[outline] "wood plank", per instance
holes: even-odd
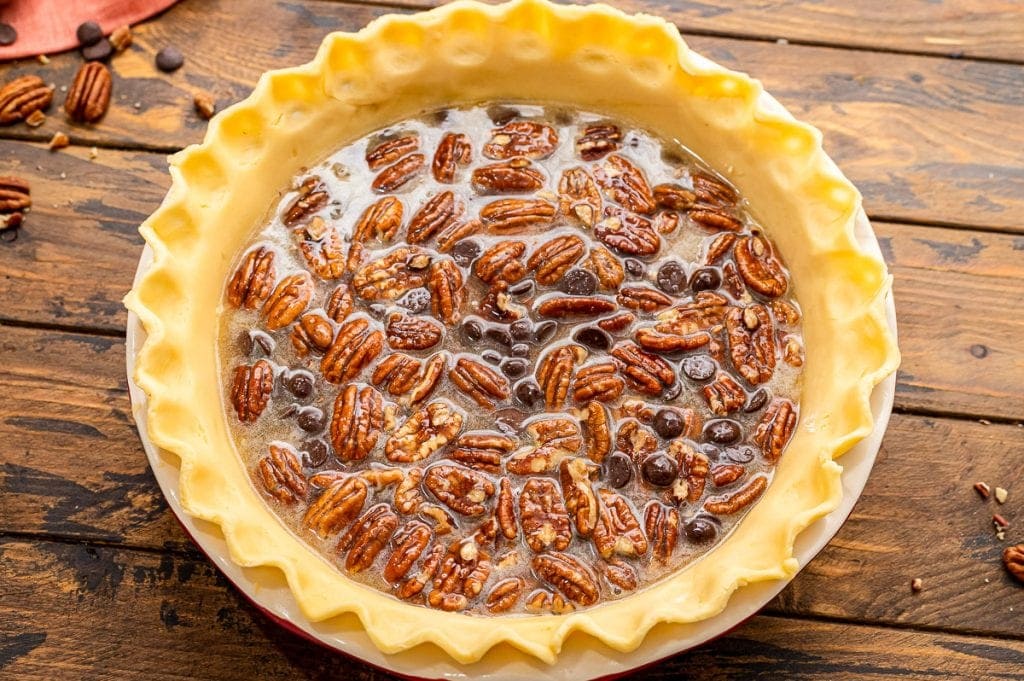
[[[1003,546],[991,534],[990,515],[998,509],[1013,523],[1007,541],[1024,541],[1024,468],[1011,464],[1024,454],[1024,427],[894,414],[876,469],[854,513],[833,542],[796,580],[773,606],[779,612],[967,630],[1009,636],[1021,635],[1019,591],[1004,574],[998,558]],[[190,546],[162,500],[132,427],[123,374],[123,344],[117,339],[36,330],[4,328],[0,339],[0,410],[0,442],[5,442],[5,459],[0,465],[0,532],[54,536],[148,548],[184,550]],[[971,486],[978,480],[1005,487],[1012,493],[1006,506],[980,502]],[[927,586],[920,594],[910,593],[909,581],[920,576]],[[908,547],[928,547],[927,553]],[[1006,611],[1016,603],[1017,613]]]
[[[0,540],[0,672],[23,681],[61,678],[136,677],[150,679],[276,679],[337,678],[377,681],[394,677],[342,656],[326,654],[322,649],[276,627],[228,586],[207,561],[104,548]],[[760,616],[713,643],[664,661],[635,677],[646,679],[696,678],[714,679],[784,674],[787,679],[934,676],[965,678],[1008,678],[1018,674],[1024,662],[1024,642]]]
[[[624,11],[656,14],[676,24],[681,31],[861,48],[926,53],[945,56],[1024,61],[1024,26],[1019,17],[1019,5],[1012,0],[985,2],[977,0],[906,0],[896,3],[886,0],[861,0],[853,4],[842,0],[777,0],[767,3],[762,0],[675,0],[668,2],[653,0],[620,0],[614,4]],[[387,5],[421,9],[442,3],[421,0],[388,0]]]
[[[872,215],[900,220],[974,225],[1013,231],[1024,231],[1024,159],[1015,151],[1024,146],[1024,100],[1016,94],[1024,91],[1024,66],[973,62],[696,36],[690,36],[692,46],[728,66],[749,71],[797,115],[825,130],[827,148],[864,193]],[[300,63],[310,58],[323,35],[331,29],[353,30],[386,9],[322,1],[264,3],[257,0],[213,0],[181,2],[157,20],[138,27],[131,51],[114,59],[115,104],[100,125],[70,129],[76,143],[172,149],[200,140],[205,124],[195,116],[190,100],[197,89],[212,92],[221,106],[244,97],[263,70]],[[0,68],[0,80],[23,73],[42,73],[49,82],[68,84],[80,60],[74,53],[56,56],[46,68],[31,60]],[[187,66],[172,76],[158,74],[152,64],[152,55],[165,44],[175,44],[187,51]],[[0,129],[2,135],[47,140],[54,130],[68,127],[62,113],[56,112],[35,132],[21,125]],[[992,121],[1000,121],[998,135],[993,134]]]

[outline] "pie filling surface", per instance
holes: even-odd
[[[415,604],[476,614],[567,612],[626,596],[694,561],[721,541],[764,492],[797,422],[802,350],[799,309],[789,292],[788,272],[736,190],[679,144],[603,116],[555,106],[493,104],[434,112],[369,134],[298,177],[262,230],[242,249],[225,289],[219,344],[227,418],[237,449],[270,507],[291,530],[351,578]]]

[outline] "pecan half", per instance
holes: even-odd
[[[66,114],[74,121],[81,123],[94,123],[103,117],[109,108],[112,86],[112,81],[110,71],[103,63],[96,61],[84,63],[79,69],[68,91],[64,106]]]
[[[432,171],[437,183],[452,183],[455,177],[455,173],[458,167],[468,165],[473,157],[469,139],[466,135],[459,133],[447,133],[442,138],[434,155],[432,163]]]
[[[746,286],[735,265],[733,262],[727,262],[722,269],[723,288],[736,300],[741,301],[749,301],[751,298]]]
[[[275,252],[265,247],[261,246],[250,251],[232,277],[228,284],[227,295],[229,301],[235,308],[256,309],[269,297],[274,286],[276,271],[274,264]],[[0,192],[4,191],[0,185]]]
[[[664,360],[643,350],[635,344],[630,342],[621,342],[611,349],[611,354],[627,382],[640,392],[653,396],[659,396],[663,391],[674,383],[676,379],[675,373],[671,365]]]
[[[716,415],[723,416],[733,413],[742,408],[746,401],[746,395],[742,387],[729,375],[725,373],[719,373],[712,382],[702,387],[701,391],[710,410]]]
[[[251,365],[241,365],[235,368],[230,397],[239,419],[244,423],[252,423],[256,421],[265,409],[269,401],[274,385],[274,374],[272,366],[265,360],[261,359]]]
[[[468,604],[470,598],[474,598],[479,595],[491,571],[491,565],[488,554],[479,550],[472,540],[467,539],[452,544],[444,555],[433,581],[434,589],[428,596],[428,602],[431,606],[447,611],[456,611],[464,609]]]
[[[654,229],[658,234],[665,235],[673,233],[679,226],[681,221],[679,215],[673,212],[661,211],[654,216],[653,225]]]
[[[446,229],[438,233],[436,239],[437,249],[443,253],[450,251],[453,246],[459,241],[477,233],[484,227],[480,220],[475,219],[462,222],[457,222],[453,223]]]
[[[565,502],[565,508],[573,522],[579,535],[583,537],[589,537],[597,523],[598,515],[598,503],[590,481],[592,476],[597,472],[598,466],[589,460],[581,458],[564,459],[559,468],[559,477]]]
[[[484,408],[493,409],[496,401],[505,401],[509,395],[509,383],[504,377],[479,362],[464,357],[459,359],[449,373],[449,377],[456,387]]]
[[[584,241],[578,236],[570,234],[557,237],[546,242],[535,250],[527,262],[527,266],[535,272],[535,278],[538,283],[544,285],[553,285],[582,257],[585,251]]]
[[[42,111],[49,107],[53,99],[54,89],[46,85],[40,77],[33,75],[26,75],[14,79],[0,88],[0,125],[8,125],[25,119],[37,111]]]
[[[455,325],[461,317],[461,311],[464,295],[464,284],[461,272],[453,260],[444,259],[437,261],[431,265],[427,279],[427,285],[431,298],[431,307],[433,314],[447,325]]]
[[[331,346],[334,335],[334,328],[330,321],[319,313],[305,313],[299,320],[293,329],[290,337],[291,343],[300,357],[304,357],[310,352],[324,352]]]
[[[617,301],[624,307],[645,312],[653,312],[666,308],[672,304],[672,298],[653,288],[644,286],[621,287],[617,296]]]
[[[358,516],[368,495],[369,487],[368,483],[357,475],[336,479],[307,509],[303,519],[303,525],[325,539],[341,530]]]
[[[492,613],[501,613],[510,610],[519,600],[522,596],[525,588],[525,583],[523,579],[516,577],[511,577],[499,581],[491,588],[485,600],[485,606]]]
[[[607,158],[603,165],[596,168],[594,174],[597,183],[604,192],[614,201],[628,210],[641,214],[650,214],[655,210],[656,206],[652,190],[641,170],[623,156],[613,154]]]
[[[412,289],[421,287],[427,282],[427,270],[431,261],[429,253],[417,247],[398,247],[381,258],[365,265],[355,272],[351,282],[354,292],[363,299],[371,301],[393,300]]]
[[[532,613],[549,612],[556,614],[563,614],[571,612],[575,609],[572,603],[567,601],[564,596],[560,593],[553,592],[546,589],[537,589],[530,593],[524,606],[527,611]]]
[[[384,566],[383,575],[387,582],[394,584],[405,578],[409,571],[429,547],[433,533],[428,525],[418,520],[414,520],[402,528],[395,536],[393,550]]]
[[[306,308],[314,293],[314,288],[312,278],[309,273],[304,271],[289,276],[281,281],[267,300],[261,313],[266,320],[267,329],[273,331],[283,328],[296,320]]]
[[[598,296],[565,296],[558,295],[544,299],[536,307],[536,311],[540,316],[545,317],[562,319],[574,317],[593,317],[611,312],[616,309],[616,303],[610,299]]]
[[[392,313],[388,318],[385,331],[388,343],[392,348],[406,350],[425,350],[435,346],[441,341],[443,331],[437,324],[420,317],[408,316],[401,313]]]
[[[390,241],[397,233],[401,226],[404,213],[404,206],[398,198],[391,196],[387,196],[376,201],[364,210],[353,229],[352,241],[363,243],[375,238],[385,242]]]
[[[292,504],[305,498],[308,488],[307,482],[302,474],[302,467],[297,455],[289,446],[278,443],[269,445],[269,455],[260,460],[257,469],[258,475],[265,491],[272,497],[285,504]]]
[[[498,527],[504,537],[510,540],[516,538],[518,532],[514,507],[515,507],[515,500],[511,484],[508,478],[501,478],[499,492],[495,510],[495,517],[497,521]]]
[[[379,504],[372,507],[351,526],[339,542],[338,553],[346,553],[345,568],[352,573],[358,573],[370,567],[384,548],[398,526],[398,517],[387,504]]]
[[[710,333],[706,331],[696,331],[686,334],[664,334],[649,328],[639,328],[635,334],[635,341],[646,350],[665,353],[694,350],[711,342],[712,338]]]
[[[326,306],[326,311],[329,318],[336,322],[341,323],[346,319],[353,309],[353,297],[351,292],[346,284],[339,284],[332,292],[328,299]]]
[[[330,280],[339,278],[346,272],[347,262],[343,249],[342,240],[336,229],[329,229],[320,240],[303,240],[300,244],[300,249],[308,265],[321,279]]]
[[[556,213],[554,205],[544,199],[527,199],[513,198],[493,201],[484,206],[480,211],[480,220],[490,229],[500,232],[509,232],[546,227],[552,224]]]
[[[360,374],[364,368],[374,361],[383,349],[384,335],[378,330],[371,330],[368,320],[364,318],[356,318],[342,324],[333,342],[321,361],[320,368],[324,379],[330,383],[339,384],[351,380]]]
[[[726,327],[730,345],[730,355],[737,372],[752,385],[758,385],[771,379],[776,365],[776,349],[773,323],[766,307],[758,303],[745,308],[731,307],[726,318]]]
[[[293,227],[323,208],[329,202],[329,196],[319,178],[311,176],[304,179],[298,189],[298,195],[285,210],[282,215],[282,223],[288,227]]]
[[[431,357],[423,366],[422,370],[418,372],[412,386],[404,400],[406,404],[415,405],[429,396],[440,381],[447,367],[448,358],[446,354],[442,352]]]
[[[550,549],[563,550],[568,547],[572,534],[569,518],[556,485],[553,481],[545,478],[529,478],[524,485],[519,497],[519,513],[524,539],[529,547],[537,553]]]
[[[372,374],[370,382],[376,386],[384,386],[388,393],[392,395],[403,395],[411,389],[421,368],[421,363],[417,360],[401,353],[394,353],[384,358],[375,368]]]
[[[523,241],[501,241],[484,251],[477,260],[474,266],[474,274],[483,281],[490,284],[499,281],[509,284],[517,282],[525,276],[526,270],[520,259],[526,251],[526,245]]]
[[[497,474],[499,472],[503,458],[512,452],[516,446],[516,440],[509,437],[488,431],[478,431],[463,433],[456,442],[453,451],[449,454],[450,458],[471,468]]]
[[[383,409],[383,399],[379,392],[368,386],[362,388],[350,383],[335,399],[330,431],[332,443],[337,457],[342,461],[357,461],[366,458],[376,445],[382,431],[384,418]]]
[[[419,488],[423,478],[423,470],[419,468],[412,468],[406,470],[404,479],[396,487],[394,499],[394,506],[400,513],[408,515],[417,511],[425,500]]]
[[[479,167],[472,172],[471,179],[472,186],[479,194],[528,193],[539,190],[544,186],[545,178],[541,172],[531,166],[530,161],[524,158],[513,158],[511,160]]]
[[[425,587],[435,576],[445,553],[443,545],[435,544],[427,553],[417,573],[401,582],[396,590],[396,594],[400,598],[408,600],[419,596]]]
[[[611,421],[605,407],[593,400],[587,407],[587,414],[585,420],[585,440],[587,456],[594,462],[598,464],[602,463],[612,449],[612,440]]]
[[[656,203],[660,207],[672,210],[683,211],[688,209],[693,206],[696,200],[696,194],[693,192],[677,184],[666,183],[657,185],[653,189],[653,196]]]
[[[586,263],[587,268],[595,274],[602,289],[616,292],[624,280],[625,272],[622,263],[609,251],[605,247],[596,246],[591,249],[590,255]]]
[[[782,295],[788,289],[788,280],[782,263],[776,256],[771,244],[766,238],[755,236],[741,237],[734,250],[734,255],[739,274],[750,288],[767,297],[774,298]]]
[[[782,349],[783,361],[794,367],[799,367],[803,366],[804,360],[804,351],[802,343],[798,336],[791,335],[787,335],[782,338]]]
[[[7,213],[22,210],[28,208],[32,205],[30,190],[30,185],[23,179],[13,176],[0,176],[0,212]],[[6,227],[13,227],[9,225]]]
[[[524,448],[509,459],[506,464],[506,470],[510,473],[518,475],[527,475],[552,470],[562,459],[575,453],[579,450],[583,442],[578,425],[574,421],[567,418],[553,417],[539,419],[531,422],[526,428],[527,433],[534,439],[535,444]]]
[[[370,169],[376,171],[392,163],[400,158],[418,150],[420,146],[420,141],[418,135],[406,135],[385,140],[365,152],[365,159]]]
[[[643,555],[647,551],[648,545],[647,540],[632,510],[624,497],[603,487],[599,492],[600,498],[600,519],[593,532],[593,542],[599,554],[606,559],[615,554],[627,556]]]
[[[709,246],[705,258],[705,262],[709,265],[714,264],[726,254],[731,251],[738,237],[735,233],[723,233],[716,237]]]
[[[524,157],[538,159],[545,158],[553,152],[559,142],[557,132],[550,126],[541,123],[525,120],[527,121],[513,121],[493,130],[491,140],[483,146],[483,154],[488,158],[501,160],[516,157]]]
[[[563,215],[574,217],[587,227],[593,227],[601,215],[602,200],[596,184],[588,172],[583,167],[576,167],[565,170],[560,178],[558,190],[560,211]]]
[[[534,558],[531,564],[537,575],[560,591],[569,600],[584,606],[589,606],[597,602],[600,594],[594,575],[580,560],[569,554],[553,552],[539,555]]]
[[[694,450],[690,445],[679,438],[670,442],[669,453],[677,460],[682,476],[686,482],[686,489],[681,499],[693,503],[700,499],[705,489],[710,463],[707,456]]]
[[[634,590],[638,587],[639,583],[638,577],[635,570],[627,563],[617,558],[610,558],[604,565],[604,575],[608,582],[614,586],[625,591],[630,591]]]
[[[398,189],[407,183],[423,169],[425,164],[425,158],[423,154],[416,153],[404,157],[399,160],[379,173],[372,182],[371,187],[376,193],[389,193]]]
[[[411,414],[404,424],[395,431],[385,444],[385,455],[390,461],[408,463],[422,460],[430,456],[442,448],[457,435],[463,424],[463,415],[444,402],[436,401],[430,403]]]
[[[792,402],[785,399],[774,399],[766,410],[756,428],[753,437],[753,442],[760,447],[765,459],[774,463],[779,459],[783,450],[788,443],[793,433],[797,420],[796,410]]]
[[[576,139],[576,152],[583,159],[587,161],[594,161],[611,152],[618,150],[623,136],[618,126],[604,123],[588,124],[583,128],[581,136]]]
[[[775,321],[782,326],[794,326],[801,320],[801,314],[795,303],[777,299],[771,301],[769,305],[773,314]]]
[[[413,244],[425,242],[436,233],[449,227],[461,216],[464,210],[464,205],[460,199],[456,198],[452,191],[443,191],[428,199],[411,218],[407,231],[407,241]]]
[[[481,516],[486,510],[485,504],[494,494],[496,490],[494,483],[488,478],[479,472],[458,466],[450,465],[437,465],[428,469],[424,481],[426,488],[442,503],[452,510],[464,516]]]
[[[692,173],[693,188],[699,202],[708,205],[722,207],[732,207],[739,201],[738,193],[728,184],[724,180],[702,172]]]
[[[652,548],[652,552],[655,559],[662,563],[668,562],[676,546],[679,534],[679,513],[677,509],[666,506],[656,501],[651,501],[645,509],[645,529]]]
[[[582,347],[574,345],[563,345],[549,351],[538,365],[536,373],[537,382],[544,394],[546,407],[550,411],[556,411],[561,409],[568,394],[570,383],[575,365],[584,359],[585,351]]]
[[[729,515],[734,514],[744,509],[758,499],[767,487],[767,479],[763,476],[757,476],[736,492],[726,495],[708,497],[704,503],[704,508],[710,513],[717,515]]]
[[[743,227],[742,221],[730,213],[720,208],[699,205],[690,209],[687,214],[691,221],[706,230],[714,232],[720,231],[739,232]]]
[[[731,484],[743,476],[745,472],[745,468],[738,464],[721,464],[713,467],[710,471],[711,480],[716,487],[722,487]]]
[[[650,220],[634,214],[612,209],[610,207],[605,209],[606,217],[595,225],[594,233],[597,238],[610,247],[621,253],[644,257],[656,254],[660,248],[661,240],[652,227]]]
[[[1002,558],[1004,566],[1008,573],[1018,581],[1024,584],[1024,544],[1017,545],[1008,547],[1003,551]]]
[[[594,400],[602,402],[612,402],[620,396],[626,386],[624,380],[616,374],[616,366],[612,363],[607,362],[588,366],[580,369],[575,376],[572,386],[574,400],[578,403],[585,403]]]

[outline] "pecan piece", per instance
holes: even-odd
[[[1003,564],[1008,573],[1018,581],[1024,584],[1024,544],[1019,544],[1014,546],[1010,546],[1005,549],[1002,555]]]
[[[29,184],[21,178],[10,176],[0,176],[0,211],[5,213],[22,210],[30,207],[32,204]]]
[[[501,322],[509,323],[523,317],[526,312],[524,307],[514,302],[513,297],[508,292],[509,284],[504,281],[500,280],[492,284],[478,305],[478,313],[483,316]]]
[[[431,307],[433,314],[447,325],[455,325],[461,317],[461,307],[463,303],[464,291],[464,284],[462,274],[454,261],[445,259],[432,264],[428,273],[427,285],[431,298]]]
[[[416,247],[400,247],[393,250],[383,257],[367,264],[360,268],[354,273],[351,283],[355,293],[362,298],[370,301],[393,300],[410,290],[421,287],[427,282],[427,271],[431,261],[428,252]]]
[[[803,366],[804,360],[804,351],[802,343],[798,337],[793,335],[787,335],[782,338],[783,345],[782,352],[784,361],[791,366],[795,367],[799,367]]]
[[[466,433],[459,437],[451,454],[450,458],[471,468],[497,474],[499,472],[503,458],[509,454],[515,449],[516,441],[509,437],[488,431],[476,431]]]
[[[670,442],[669,453],[677,460],[682,476],[686,482],[686,488],[678,498],[679,502],[683,500],[693,503],[700,499],[705,489],[707,477],[709,473],[710,462],[707,456],[694,450],[690,445],[679,438]]]
[[[671,309],[658,314],[658,322],[654,328],[656,332],[667,334],[688,335],[699,331],[710,330],[723,323],[727,312],[730,308],[728,299],[719,294],[707,291],[702,291],[697,294],[692,302]]]
[[[378,193],[389,193],[398,189],[407,183],[423,169],[425,164],[425,158],[423,154],[416,153],[404,157],[378,174],[371,184],[371,188]]]
[[[444,555],[444,547],[436,543],[427,553],[426,557],[421,564],[420,570],[413,576],[408,578],[399,585],[396,591],[398,597],[406,600],[411,599],[421,594],[423,590],[436,574]]]
[[[658,440],[650,429],[632,418],[620,424],[616,437],[616,448],[630,456],[638,465],[649,455],[653,453],[658,447]]]
[[[613,363],[605,362],[605,363],[590,365],[579,370],[574,379],[572,388],[574,400],[578,403],[584,403],[593,400],[604,402],[612,402],[620,396],[626,386],[624,380],[616,374],[616,367]]]
[[[338,553],[347,553],[345,566],[348,571],[358,573],[370,567],[384,548],[398,526],[398,517],[387,504],[379,504],[371,508],[350,527],[338,544]]]
[[[617,203],[630,211],[642,214],[650,214],[655,210],[656,206],[653,193],[641,170],[622,156],[613,154],[607,158],[603,165],[596,168],[594,174],[597,183],[606,194]]]
[[[436,387],[447,367],[448,356],[443,352],[434,355],[425,363],[421,371],[417,373],[415,380],[404,401],[408,404],[415,405],[428,397]]]
[[[551,480],[544,478],[529,478],[523,487],[519,497],[519,510],[524,539],[529,547],[535,552],[539,553],[548,549],[563,550],[568,547],[572,534],[569,518],[555,483]]]
[[[765,459],[773,463],[778,461],[784,448],[788,443],[793,433],[797,420],[797,413],[792,402],[785,399],[775,399],[764,413],[754,432],[753,440],[760,448]]]
[[[648,545],[647,540],[629,504],[624,497],[603,487],[599,492],[600,498],[600,518],[593,532],[594,545],[601,557],[606,559],[615,554],[627,556],[642,556],[647,550]]]
[[[611,351],[612,357],[616,360],[616,364],[628,383],[642,393],[653,396],[660,396],[664,390],[673,384],[676,379],[675,373],[671,365],[661,358],[644,351],[634,343],[628,342],[623,342],[616,345]]]
[[[587,454],[590,460],[598,464],[602,463],[612,449],[612,441],[611,422],[605,407],[593,400],[588,404],[585,422],[586,428],[585,442]]]
[[[525,447],[506,462],[506,470],[510,473],[518,475],[527,475],[553,469],[564,458],[577,452],[583,444],[578,425],[574,421],[566,418],[553,417],[535,420],[526,427],[527,433],[534,439],[535,444]]]
[[[436,239],[437,248],[440,252],[447,253],[459,241],[475,234],[479,232],[483,226],[481,221],[476,219],[463,222],[456,222],[451,224],[444,230],[438,233]]]
[[[581,223],[587,227],[593,227],[600,216],[602,201],[596,184],[593,179],[582,166],[565,170],[561,176],[558,189],[560,210],[563,215],[575,217]]]
[[[801,314],[795,303],[777,299],[771,301],[769,304],[775,320],[779,325],[786,326],[794,326],[801,320]]]
[[[458,433],[462,426],[463,418],[461,413],[452,409],[446,402],[434,401],[414,412],[397,431],[392,434],[385,444],[385,456],[391,461],[405,463],[415,462],[427,458],[442,448]]]
[[[536,589],[528,596],[524,607],[529,612],[535,613],[544,612],[550,612],[556,614],[563,614],[574,611],[574,607],[572,603],[567,601],[561,593],[555,593],[545,589]]]
[[[269,401],[274,385],[274,374],[272,366],[265,360],[261,359],[251,365],[241,365],[235,368],[230,396],[239,419],[242,423],[252,423],[256,421],[265,409]]]
[[[635,341],[646,350],[665,353],[694,350],[711,342],[712,338],[710,333],[706,331],[697,331],[686,334],[663,334],[649,328],[639,328],[635,334]]]
[[[744,227],[741,220],[722,209],[700,205],[690,209],[687,214],[691,221],[708,231],[721,231],[738,232]]]
[[[758,303],[744,308],[735,307],[730,309],[726,318],[726,327],[730,345],[730,355],[737,372],[752,385],[758,385],[771,379],[776,365],[776,350],[773,323],[766,307]]]
[[[536,373],[537,382],[544,394],[546,407],[550,411],[556,411],[562,408],[568,392],[575,364],[584,359],[586,353],[582,347],[574,345],[564,345],[553,349],[547,353],[539,364]]]
[[[382,432],[384,416],[383,411],[383,399],[379,392],[367,385],[361,389],[357,385],[349,384],[335,399],[330,431],[332,443],[337,457],[342,461],[356,461],[364,459],[373,450]]]
[[[652,227],[650,220],[631,213],[605,208],[606,217],[597,224],[594,229],[595,236],[604,243],[617,251],[629,255],[642,256],[650,256],[656,254],[660,248],[661,240]]]
[[[711,478],[713,483],[716,487],[722,487],[731,484],[740,478],[745,472],[745,468],[738,464],[722,464],[713,467],[710,471]]]
[[[417,511],[425,500],[419,488],[423,478],[423,470],[419,468],[412,468],[407,470],[404,478],[396,488],[394,499],[394,506],[400,513],[408,515]]]
[[[514,508],[515,502],[511,484],[508,478],[501,478],[499,492],[495,510],[495,517],[497,521],[498,527],[504,537],[510,540],[515,539],[518,533]]]
[[[535,272],[535,278],[538,283],[544,285],[553,285],[582,257],[585,251],[584,241],[578,236],[570,234],[557,237],[546,242],[537,248],[527,262],[527,266]]]
[[[739,274],[735,265],[733,262],[727,262],[722,269],[723,286],[730,294],[735,299],[739,301],[750,301],[750,295],[742,278]]]
[[[576,151],[583,160],[594,161],[611,152],[618,150],[622,137],[622,133],[618,126],[606,123],[588,124],[583,128],[581,136],[576,139]]]
[[[79,69],[69,90],[64,105],[65,112],[72,120],[81,123],[95,123],[103,117],[109,108],[112,86],[112,81],[110,71],[103,63],[96,61],[84,63]]]
[[[250,251],[232,277],[228,285],[227,296],[229,301],[234,307],[254,310],[264,303],[273,289],[276,276],[276,270],[274,264],[275,252],[265,247],[261,246]],[[0,197],[2,197],[2,179],[0,179]]]
[[[461,216],[464,210],[464,205],[461,200],[457,199],[452,191],[443,191],[428,199],[415,214],[411,217],[407,231],[407,241],[413,244],[425,242],[436,233],[449,227]]]
[[[724,180],[702,172],[692,173],[692,182],[695,194],[700,203],[720,207],[732,207],[739,201],[738,193],[728,184]]]
[[[336,322],[341,323],[346,319],[353,309],[353,297],[351,292],[346,284],[339,284],[332,292],[327,302],[326,311],[329,318]]]
[[[734,248],[735,261],[740,275],[748,286],[766,297],[775,298],[782,295],[788,287],[788,280],[782,264],[775,254],[771,244],[767,239],[757,235],[741,238]]]
[[[493,130],[491,140],[483,146],[483,154],[488,158],[501,160],[516,157],[524,157],[538,159],[545,158],[553,152],[558,143],[558,134],[551,126],[529,120],[525,121],[513,121]]]
[[[677,184],[666,183],[657,185],[653,189],[653,196],[657,205],[663,208],[671,210],[682,211],[686,210],[693,206],[696,200],[696,194],[693,192]]]
[[[386,326],[386,335],[388,343],[392,348],[406,350],[426,350],[438,344],[441,340],[443,333],[442,329],[436,324],[421,317],[408,316],[401,313],[393,313],[389,316]]]
[[[591,250],[587,263],[588,267],[597,277],[601,288],[611,291],[617,291],[624,280],[625,272],[622,263],[609,251],[605,247],[595,246]]]
[[[511,577],[499,581],[491,588],[485,600],[485,605],[491,613],[501,613],[510,610],[522,597],[525,586],[524,580],[517,577]]]
[[[727,233],[721,234],[713,240],[709,247],[705,256],[705,261],[708,265],[712,265],[733,249],[735,243],[738,237],[735,233]]]
[[[339,531],[355,519],[361,510],[368,494],[369,486],[365,480],[357,476],[336,479],[308,508],[303,519],[303,525],[324,539]]]
[[[336,229],[328,229],[322,239],[316,240],[305,239],[300,244],[300,249],[308,265],[321,279],[328,280],[337,279],[345,273],[347,266],[347,262],[343,249],[342,240]],[[314,217],[314,221],[320,219]]]
[[[597,523],[598,515],[598,503],[590,482],[591,478],[598,470],[598,466],[589,460],[581,458],[564,459],[559,467],[560,482],[565,502],[565,507],[573,522],[579,535],[583,537],[589,537]]]
[[[437,182],[450,184],[454,181],[455,173],[458,167],[467,165],[471,162],[472,154],[469,138],[465,135],[460,133],[448,133],[441,139],[432,161],[432,172]]]
[[[520,260],[527,247],[523,241],[501,241],[483,252],[476,261],[474,268],[475,275],[486,283],[492,284],[499,281],[509,284],[515,283],[524,277],[527,271]]]
[[[527,193],[538,191],[543,187],[545,179],[542,173],[531,166],[530,161],[524,158],[514,158],[508,161],[479,167],[472,172],[471,183],[474,189],[480,194]]]
[[[681,221],[679,215],[673,212],[661,211],[654,216],[653,225],[654,229],[658,234],[667,235],[673,233],[679,226]]]
[[[644,286],[621,287],[617,296],[618,303],[624,307],[645,312],[652,312],[666,308],[672,304],[672,298],[653,288]]]
[[[573,317],[592,317],[611,312],[617,308],[615,302],[606,298],[597,296],[565,296],[557,295],[548,298],[539,303],[536,308],[537,313],[543,317],[558,318],[562,319]]]
[[[266,321],[267,329],[273,331],[283,328],[295,321],[306,308],[314,293],[314,287],[312,279],[309,273],[304,271],[289,276],[279,282],[263,307],[262,314]]]
[[[365,159],[370,169],[376,171],[411,153],[419,150],[420,143],[418,135],[406,135],[385,140],[366,152]]]
[[[298,188],[298,195],[284,212],[282,216],[282,223],[288,227],[292,227],[304,220],[323,208],[328,202],[329,196],[319,178],[311,176],[306,178]]]
[[[437,465],[428,469],[424,481],[426,488],[442,503],[452,510],[464,516],[481,516],[486,510],[485,504],[494,494],[496,490],[494,483],[484,475],[476,471],[453,465]]]
[[[710,513],[717,515],[729,515],[734,514],[744,509],[758,499],[767,487],[767,479],[763,476],[757,476],[736,492],[726,495],[708,497],[704,503],[704,508]]]
[[[414,520],[402,528],[395,536],[395,547],[384,566],[383,575],[387,582],[394,584],[404,579],[412,567],[428,548],[433,534],[429,526],[421,521]]]
[[[527,199],[513,198],[493,201],[484,206],[480,211],[480,217],[483,223],[490,229],[500,232],[509,232],[547,227],[552,224],[556,213],[555,206],[543,199]]]
[[[746,401],[746,395],[742,387],[730,376],[720,372],[712,382],[704,386],[701,390],[710,410],[716,415],[723,416],[736,412],[743,407]]]
[[[293,346],[300,357],[304,357],[310,352],[324,352],[331,346],[334,335],[334,328],[329,320],[318,313],[305,313],[299,320],[293,329],[290,338]]]
[[[404,206],[398,198],[391,196],[387,196],[378,200],[365,209],[353,229],[352,241],[363,243],[375,238],[385,242],[390,241],[397,233],[401,226],[404,213]]]
[[[40,77],[33,75],[26,75],[14,79],[0,88],[0,125],[9,125],[27,118],[36,112],[40,112],[49,107],[53,99],[54,89],[46,85]]]
[[[384,336],[379,330],[371,330],[368,320],[364,318],[357,318],[346,322],[341,326],[336,337],[321,361],[320,366],[324,379],[330,383],[338,384],[351,380],[360,374],[362,370],[375,360],[383,348]]]
[[[645,529],[652,548],[652,552],[655,559],[662,563],[668,562],[676,546],[679,534],[679,513],[677,509],[666,506],[656,501],[651,501],[645,510]]]
[[[453,543],[445,554],[433,580],[434,590],[428,595],[428,602],[431,606],[447,611],[456,611],[464,609],[468,604],[469,600],[479,595],[491,571],[491,565],[488,554],[478,549],[472,540],[467,539]]]
[[[479,362],[463,357],[458,360],[453,368],[449,373],[449,377],[455,386],[481,406],[493,410],[496,401],[505,401],[509,395],[509,383],[504,377]]]
[[[556,552],[537,555],[532,561],[532,566],[537,575],[556,588],[567,598],[571,601],[584,606],[595,604],[599,598],[599,589],[594,576],[591,572],[580,560],[569,554]]]
[[[287,446],[279,443],[269,445],[269,454],[260,461],[257,468],[260,480],[266,492],[272,497],[285,504],[292,504],[305,498],[308,488],[307,482],[302,474],[302,467],[294,450]]]
[[[610,558],[604,565],[604,575],[608,582],[614,586],[625,591],[631,591],[636,589],[639,584],[638,578],[636,572],[628,563],[616,558]]]

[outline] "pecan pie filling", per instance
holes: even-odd
[[[231,433],[257,487],[285,524],[352,578],[415,604],[476,614],[565,612],[625,596],[691,563],[716,545],[765,491],[796,425],[802,348],[799,313],[784,265],[737,192],[680,145],[604,117],[558,107],[492,105],[437,112],[390,127],[352,143],[302,175],[244,251],[226,287],[219,351]]]

